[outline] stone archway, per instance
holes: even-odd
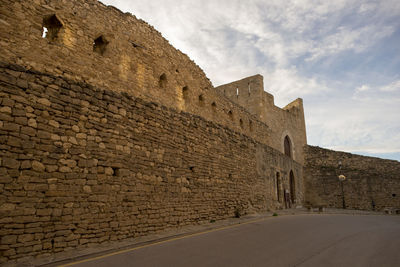
[[[292,158],[292,148],[291,141],[289,137],[289,136],[286,135],[284,139],[284,154],[291,158]]]

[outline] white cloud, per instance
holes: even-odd
[[[400,80],[398,80],[393,82],[388,85],[383,86],[379,88],[380,91],[387,92],[396,92],[394,91],[400,92]]]
[[[275,95],[275,104],[279,106],[284,106],[295,98],[300,97],[305,98],[306,96],[315,95],[325,94],[333,90],[326,85],[315,78],[309,78],[301,76],[298,72],[296,68],[291,68],[289,69],[276,69],[264,76],[264,84],[265,90]]]
[[[394,27],[389,26],[381,27],[372,25],[357,29],[350,29],[346,27],[339,27],[336,33],[334,33],[325,37],[320,41],[314,44],[311,50],[311,56],[305,60],[313,61],[317,60],[323,57],[331,56],[348,50],[351,50],[357,53],[363,52],[377,42],[386,37],[390,35],[395,31]]]
[[[355,92],[356,90],[356,93],[360,92],[364,92],[370,89],[370,86],[366,85],[363,85],[361,86],[357,88],[356,88]]]
[[[376,9],[377,8],[377,4],[375,3],[363,3],[359,8],[358,12],[361,13],[368,13]]]
[[[337,150],[343,150],[351,152],[382,153],[400,153],[400,123],[398,114],[400,114],[400,91],[395,91],[391,88],[399,88],[400,81],[395,81],[386,85],[374,86],[365,84],[357,88],[352,98],[343,97],[339,98],[333,98],[323,103],[315,103],[306,110],[307,117],[306,118],[309,140],[321,146]]]

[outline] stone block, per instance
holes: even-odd
[[[13,158],[6,158],[6,157],[2,159],[2,166],[10,169],[18,169],[20,166],[20,162],[17,160]]]
[[[15,117],[15,120],[14,120],[16,124],[23,125],[25,125],[23,126],[27,125],[28,119],[25,117]]]
[[[34,128],[30,127],[21,127],[21,133],[24,134],[28,135],[29,136],[35,136],[36,134],[36,130]]]
[[[11,256],[16,255],[16,252],[14,248],[6,250],[3,252],[3,255],[7,257]]]
[[[37,121],[35,119],[31,118],[28,120],[28,126],[35,128],[37,128]]]
[[[21,127],[21,125],[14,123],[8,122],[4,122],[3,125],[2,130],[13,132],[19,132],[19,131]]]
[[[0,205],[0,212],[9,212],[15,210],[16,206],[15,204],[11,203],[4,203]]]
[[[61,159],[58,161],[62,164],[67,166],[68,167],[72,168],[76,166],[77,166],[77,162],[75,160],[69,159]]]
[[[59,128],[60,126],[58,122],[54,120],[49,120],[49,125],[54,127],[55,128]]]
[[[39,172],[43,172],[45,169],[46,168],[41,162],[37,161],[32,161],[32,169]]]
[[[22,243],[26,243],[32,241],[34,239],[34,235],[32,234],[21,234],[23,235],[19,235],[18,238],[18,242]]]
[[[4,122],[3,123],[2,129],[3,128],[6,121],[10,122],[14,121],[14,117],[13,117],[8,114],[4,113],[0,113],[0,121]]]
[[[6,106],[2,106],[1,108],[0,106],[0,112],[5,113],[11,114],[12,112],[12,111],[11,107]]]
[[[104,171],[106,175],[113,175],[114,174],[114,170],[110,167],[108,167],[104,169]]]
[[[51,106],[51,102],[46,98],[39,98],[38,100],[37,98],[37,103],[41,104],[45,106],[49,107]]]
[[[64,173],[71,173],[72,171],[72,169],[70,167],[66,166],[60,166],[59,168],[59,172]]]
[[[52,214],[52,209],[39,209],[36,211],[36,215],[39,216],[48,216]]]

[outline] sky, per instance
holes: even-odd
[[[282,107],[299,97],[303,99],[304,104],[308,144],[347,152],[396,160],[400,161],[400,0],[336,0],[332,1],[320,0],[176,0],[100,0],[107,5],[112,5],[125,12],[129,12],[152,25],[176,48],[185,53],[201,67],[215,87],[256,74],[264,75],[264,90],[274,95],[276,105]]]

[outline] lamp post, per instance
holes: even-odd
[[[346,179],[346,176],[342,174],[341,173],[338,177],[339,180],[341,185],[342,201],[342,205],[343,209],[346,209],[345,200],[343,185],[343,183]],[[342,163],[340,160],[338,164],[339,172],[341,172],[342,167]]]

